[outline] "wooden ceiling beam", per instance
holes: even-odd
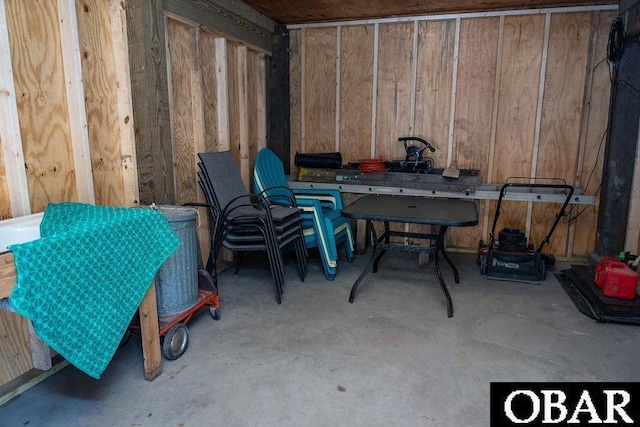
[[[453,1],[447,0],[415,1],[381,0],[244,0],[245,3],[271,19],[288,25],[321,22],[349,21],[354,20],[388,18],[406,16],[494,11],[503,10],[599,5],[610,4],[619,4],[614,0],[593,1],[575,0],[462,0]]]

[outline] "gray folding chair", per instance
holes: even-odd
[[[199,184],[204,192],[211,221],[211,250],[207,263],[207,269],[214,277],[217,283],[216,264],[220,250],[224,247],[239,254],[249,251],[265,251],[268,257],[276,294],[276,300],[280,304],[284,280],[284,264],[282,255],[285,250],[294,249],[300,280],[303,281],[306,274],[306,252],[298,208],[293,199],[290,207],[283,206],[271,207],[266,199],[259,194],[249,194],[246,190],[234,157],[230,151],[198,154],[200,161]],[[236,273],[239,267],[239,258]]]

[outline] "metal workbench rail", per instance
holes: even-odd
[[[344,192],[359,194],[376,194],[397,195],[442,198],[452,198],[478,200],[498,200],[500,193],[501,184],[483,184],[471,189],[460,191],[445,191],[426,187],[423,189],[407,188],[392,186],[377,186],[354,184],[301,181],[297,181],[291,176],[288,185],[293,189],[326,188],[338,189]],[[567,194],[542,191],[535,189],[528,191],[523,188],[511,190],[504,196],[504,200],[510,200],[530,202],[564,203]],[[596,196],[583,195],[580,188],[576,188],[569,204],[594,205]]]

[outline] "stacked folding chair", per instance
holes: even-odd
[[[289,206],[270,206],[269,201],[259,194],[249,194],[246,190],[234,157],[230,151],[197,154],[200,158],[198,180],[207,200],[206,204],[193,204],[207,207],[210,217],[211,239],[211,250],[206,267],[217,283],[216,264],[220,250],[224,247],[239,254],[236,272],[238,272],[243,253],[249,251],[265,251],[268,257],[278,304],[280,304],[283,291],[284,275],[283,252],[292,249],[295,253],[300,280],[303,281],[306,274],[306,251],[299,212],[293,199]]]
[[[326,279],[334,280],[337,271],[338,259],[338,248],[342,247],[348,262],[353,260],[354,242],[350,220],[341,214],[342,204],[340,190],[318,188],[310,189],[297,189],[291,190],[288,186],[282,162],[269,148],[262,148],[256,157],[253,186],[256,193],[266,194],[273,203],[281,203],[288,206],[290,198],[295,199],[297,206],[301,209],[301,213],[304,237],[307,249],[317,247],[322,261]]]

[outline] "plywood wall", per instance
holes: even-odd
[[[116,206],[137,206],[138,198],[129,82],[125,16],[120,2],[95,0],[67,0],[32,2],[1,0],[1,5],[3,52],[0,71],[3,97],[0,115],[3,124],[0,139],[2,162],[0,166],[0,220],[43,211],[49,202],[75,201]],[[15,315],[5,314],[0,317],[0,329],[5,338],[0,349],[0,359],[8,363],[1,363],[0,386],[32,368],[28,331],[25,319]]]
[[[1,5],[6,9],[17,118],[19,140],[2,140],[3,144],[19,145],[24,157],[24,169],[13,172],[24,176],[26,188],[19,188],[22,176],[9,176],[0,194],[4,194],[3,207],[10,208],[12,217],[27,213],[7,197],[13,192],[22,192],[29,198],[29,212],[42,212],[49,202],[80,201],[108,205],[137,205],[136,169],[132,162],[134,156],[130,100],[128,72],[120,64],[127,64],[126,36],[123,32],[123,14],[118,4],[99,1],[69,1],[28,3],[8,0]]]
[[[248,189],[250,184],[255,156],[260,149],[266,146],[266,55],[240,43],[231,41],[220,35],[189,22],[172,16],[167,18],[167,32],[171,101],[170,105],[175,163],[174,167],[177,179],[176,198],[179,203],[200,199],[202,195],[197,187],[196,170],[198,152],[233,150]]]
[[[436,167],[445,167],[453,161],[461,168],[479,169],[485,183],[502,184],[509,177],[560,177],[591,195],[596,194],[602,169],[600,145],[606,128],[610,86],[605,51],[609,28],[617,12],[598,7],[589,9],[553,9],[541,11],[512,11],[487,15],[466,15],[299,26],[291,26],[291,151],[312,152],[341,151],[345,164],[367,158],[404,159],[405,151],[397,137],[412,135],[427,138],[437,149],[432,155]],[[575,206],[554,233],[549,251],[564,256],[585,255],[594,248],[597,205],[593,206]],[[503,207],[499,224],[525,229],[532,242],[539,242],[547,232],[559,205],[508,201]],[[481,201],[480,223],[471,233],[454,230],[449,236],[449,246],[475,249],[480,239],[487,240],[495,210],[495,202]]]
[[[0,370],[0,386],[5,384],[33,368],[29,337],[29,333],[27,324],[24,318],[14,313],[7,313],[0,310],[0,336],[3,338],[0,341],[0,365],[3,367]]]
[[[39,2],[35,4],[25,2],[7,1],[7,6],[9,21],[9,31],[16,96],[25,162],[25,167],[32,212],[42,212],[49,201],[77,200],[75,181],[69,112],[66,95],[66,87],[57,7],[55,2]]]
[[[142,51],[129,62],[129,35],[142,30],[149,15],[141,3],[131,2],[126,5],[120,1],[74,0],[27,2],[16,0],[0,0],[0,91],[3,95],[0,106],[0,220],[43,211],[49,202],[75,201],[114,206],[138,206],[140,202],[138,183],[154,186],[154,177],[168,177],[173,182],[161,186],[176,203],[203,200],[195,175],[198,152],[231,149],[235,152],[248,186],[254,158],[258,150],[266,145],[266,55],[236,42],[231,42],[197,24],[160,16],[163,45],[158,47],[167,55],[169,65],[149,68],[147,51]],[[26,319],[14,315],[0,315],[0,331],[5,338],[0,349],[1,370],[0,386],[32,368]],[[141,142],[136,148],[132,94],[132,76],[129,70],[150,74],[155,78],[136,112],[142,120],[159,112],[158,107],[171,108],[163,125],[170,130],[170,140],[164,141],[162,129],[137,128]],[[157,81],[169,81],[169,102],[158,102]],[[205,255],[208,248],[206,213],[199,229]],[[172,161],[166,165],[157,151],[170,150]],[[138,164],[145,168],[138,179]],[[145,169],[149,163],[158,170]]]
[[[202,152],[231,150],[234,154],[247,188],[250,189],[254,161],[258,150],[266,146],[266,89],[265,55],[237,42],[233,42],[192,22],[170,14],[166,19],[169,73],[171,130],[176,194],[175,199],[177,204],[206,201],[197,181],[198,161],[197,154]],[[209,248],[207,211],[200,208],[201,217],[199,232],[202,250],[206,257]]]

